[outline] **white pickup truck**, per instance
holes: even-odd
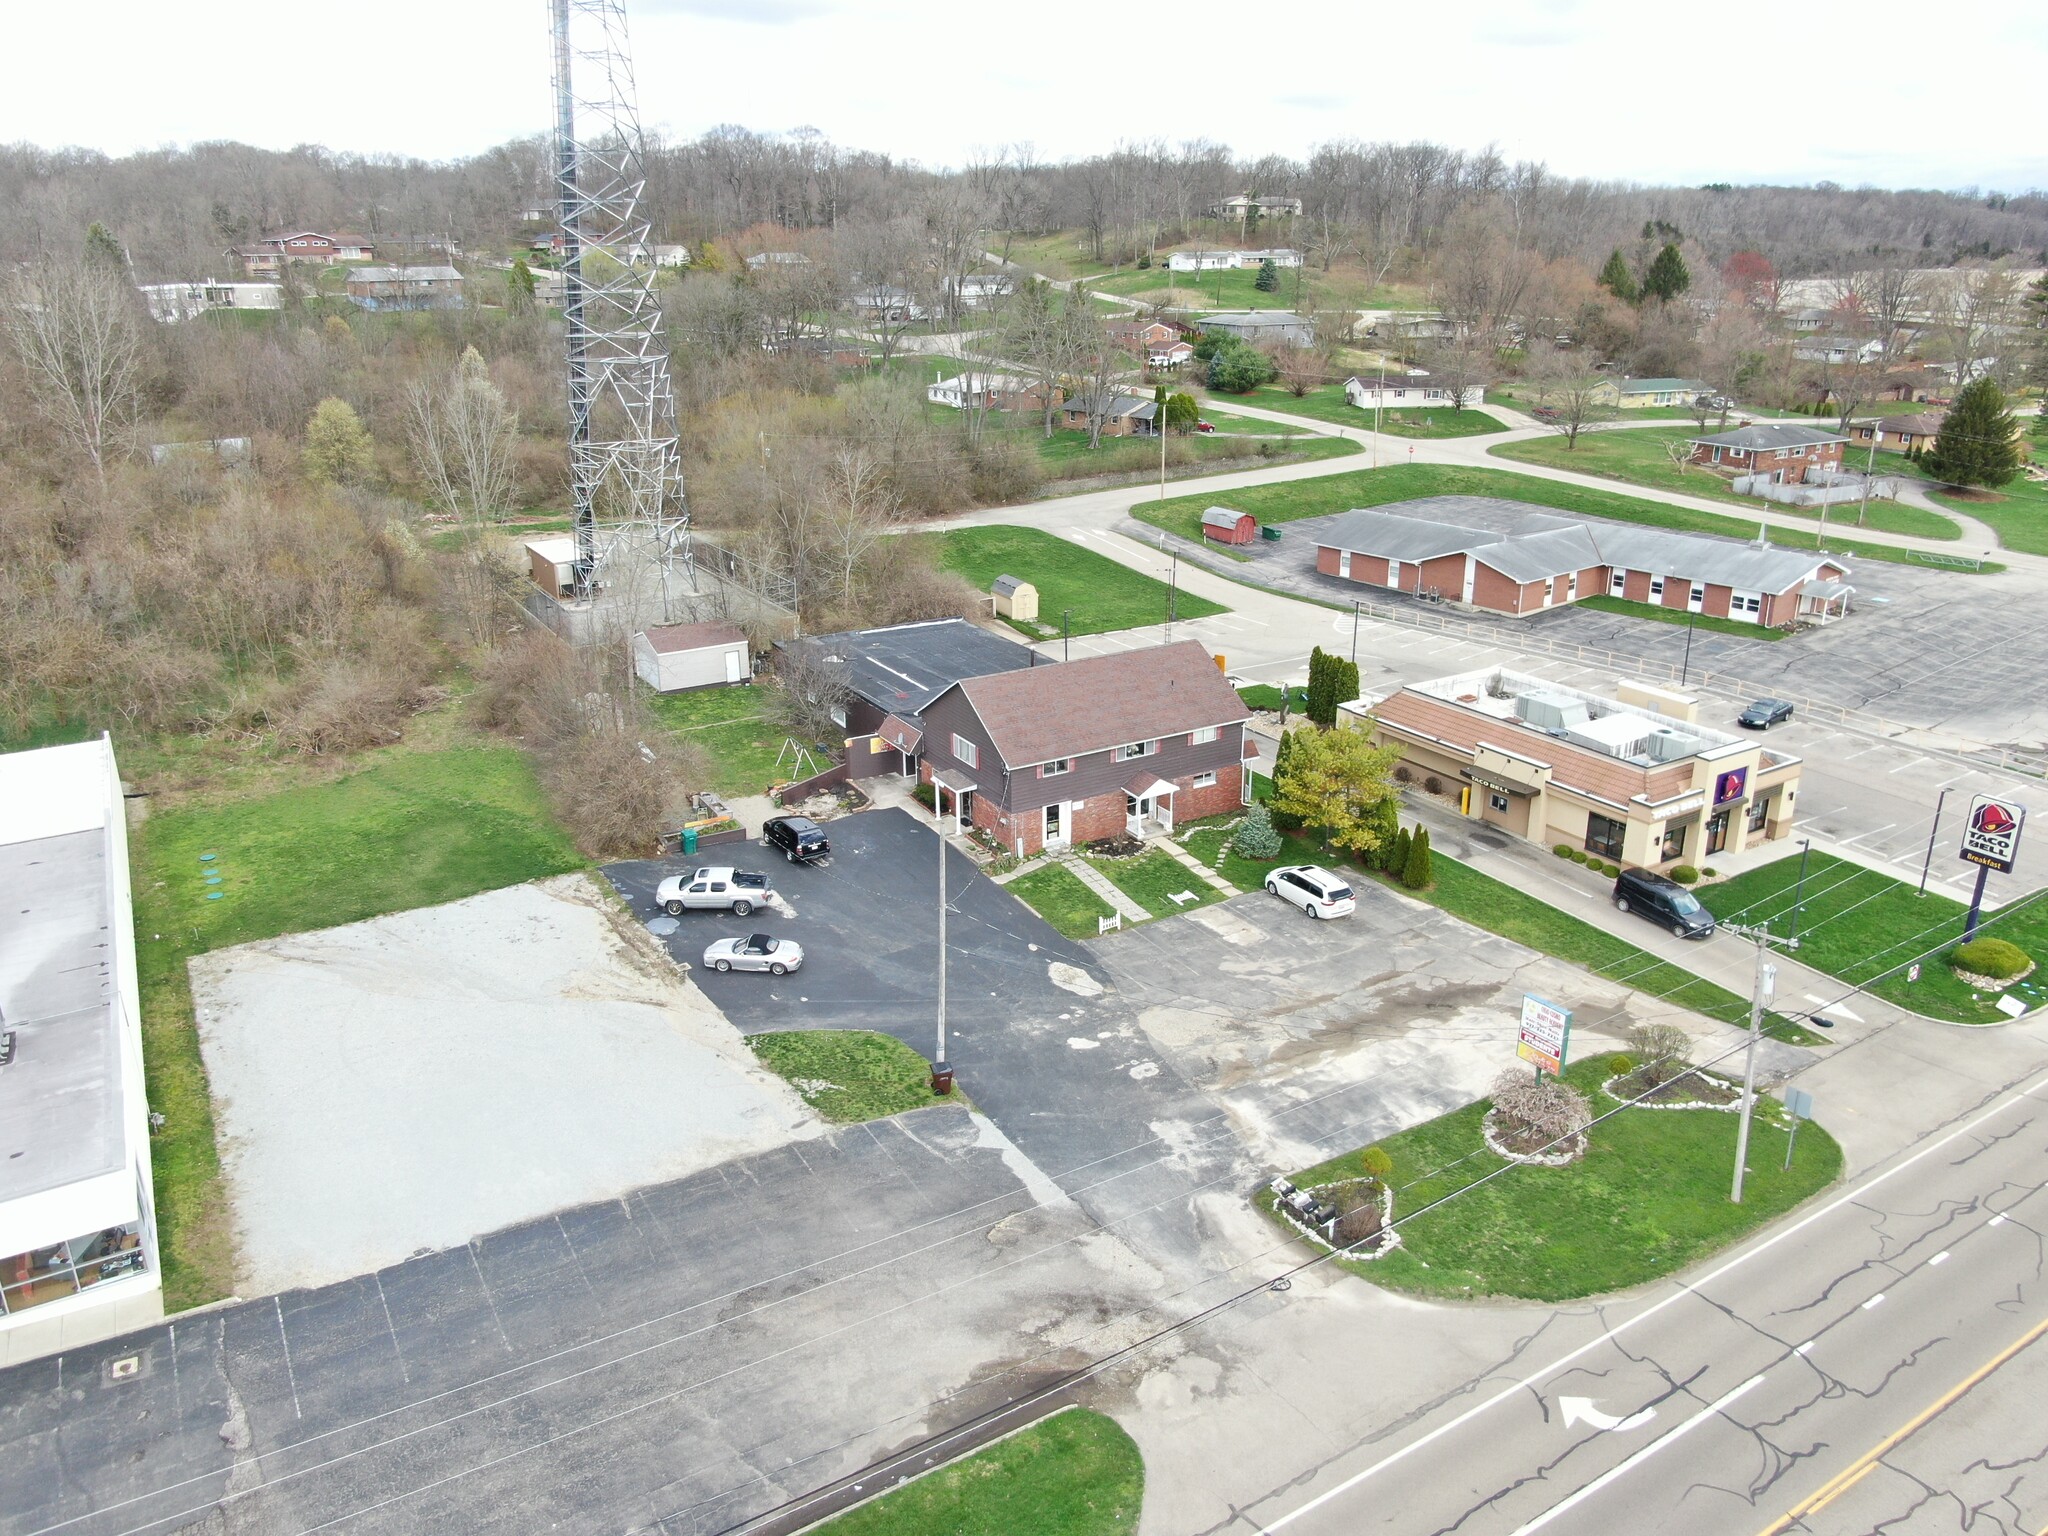
[[[750,915],[757,906],[770,904],[774,898],[766,875],[720,866],[699,868],[663,879],[655,894],[656,904],[672,916],[679,916],[687,910],[723,910],[742,917]]]

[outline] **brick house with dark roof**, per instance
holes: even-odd
[[[1783,484],[1804,483],[1812,470],[1840,470],[1847,435],[1836,431],[1781,424],[1761,424],[1686,439],[1692,450],[1689,462],[1742,475],[1758,475]]]
[[[1250,713],[1200,642],[1184,642],[960,681],[924,708],[921,778],[935,785],[940,814],[979,827],[1020,855],[1149,829],[1171,830],[1173,823],[1234,810],[1249,798],[1244,727]]]

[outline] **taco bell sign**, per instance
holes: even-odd
[[[2013,869],[2025,815],[2025,809],[2004,796],[1993,794],[1980,794],[1973,798],[1963,832],[1959,855],[1965,861],[2006,874]]]

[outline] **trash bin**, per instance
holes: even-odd
[[[684,827],[681,832],[681,852],[685,855],[695,855],[698,851],[698,833],[695,827]]]
[[[1282,536],[1282,528],[1268,524],[1262,526],[1260,530],[1262,539],[1269,541],[1279,541]]]
[[[955,1074],[948,1061],[941,1060],[931,1064],[930,1082],[931,1090],[935,1095],[943,1096],[951,1094]]]

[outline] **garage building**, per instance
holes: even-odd
[[[635,672],[651,689],[664,693],[751,682],[752,672],[751,650],[746,635],[738,627],[725,621],[651,626],[633,637],[632,649]]]

